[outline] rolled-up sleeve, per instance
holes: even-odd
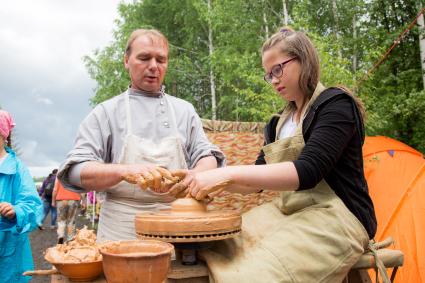
[[[76,139],[74,144],[74,148],[69,152],[65,161],[61,165],[58,172],[58,177],[64,186],[76,192],[80,192],[85,191],[81,186],[80,174],[85,162],[94,161],[105,163],[110,162],[111,154],[111,127],[105,110],[102,105],[98,105],[83,121],[79,127]]]
[[[226,161],[223,152],[216,146],[209,141],[203,129],[201,120],[193,107],[193,114],[190,119],[189,132],[188,155],[189,153],[190,164],[189,168],[194,168],[199,160],[205,157],[210,156],[214,156],[217,161],[218,167],[224,167]]]

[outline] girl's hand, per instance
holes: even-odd
[[[181,180],[180,181],[172,186],[169,191],[169,194],[175,197],[176,198],[181,198],[187,196],[189,193],[189,188],[190,186],[194,186],[194,184],[191,184],[195,181],[194,178],[194,171],[185,169],[180,169],[171,172],[172,175],[177,177]]]
[[[15,218],[16,216],[13,206],[9,203],[5,202],[1,203],[0,204],[0,215],[1,215],[11,220]]]
[[[191,196],[198,200],[201,200],[208,197],[212,198],[217,195],[222,191],[226,189],[232,182],[230,177],[226,172],[225,167],[220,169],[216,169],[204,171],[196,173],[194,177],[195,181],[189,186]]]

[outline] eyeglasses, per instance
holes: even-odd
[[[264,75],[264,80],[269,83],[271,83],[273,78],[273,77],[278,78],[279,78],[282,76],[285,65],[295,59],[297,58],[295,57],[292,58],[287,60],[283,62],[272,67],[271,72]]]

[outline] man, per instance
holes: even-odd
[[[51,210],[51,222],[50,229],[54,229],[56,225],[57,215],[56,207],[52,207],[52,199],[53,191],[55,186],[55,182],[58,169],[53,169],[51,173],[46,178],[43,182],[39,193],[43,200],[44,212],[43,219],[40,226],[37,227],[41,230],[43,230],[42,225],[48,214]]]
[[[78,209],[81,198],[80,194],[67,190],[63,187],[60,181],[56,181],[54,187],[52,199],[52,206],[58,209],[58,229],[57,227],[58,244],[63,244],[64,242],[71,241],[76,231],[75,230],[76,226],[75,222]]]
[[[81,124],[74,148],[60,168],[58,176],[65,187],[81,192],[81,189],[101,191],[106,191],[107,195],[101,209],[98,231],[98,241],[132,239],[136,238],[134,227],[134,217],[137,212],[149,210],[156,210],[167,207],[173,199],[170,195],[158,194],[148,190],[142,190],[136,186],[123,182],[123,177],[132,174],[140,174],[146,178],[157,177],[155,166],[162,166],[170,170],[190,168],[185,177],[179,184],[179,188],[186,188],[193,180],[191,173],[215,168],[224,164],[224,156],[220,150],[209,142],[203,131],[201,122],[192,105],[186,101],[164,94],[162,84],[168,67],[168,41],[159,31],[139,29],[133,32],[129,37],[124,57],[124,65],[130,74],[131,84],[127,91],[98,105]]]

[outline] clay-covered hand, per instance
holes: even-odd
[[[194,198],[198,200],[208,199],[212,199],[219,194],[224,190],[232,183],[229,177],[222,174],[222,170],[221,172],[220,169],[215,169],[194,173],[194,180],[189,187],[190,195]]]
[[[136,184],[141,188],[145,190],[149,188],[151,190],[158,193],[167,193],[171,186],[178,182],[180,178],[173,176],[170,171],[164,168],[160,167],[148,166],[143,170],[138,171],[140,172],[125,174],[123,177],[124,180],[132,184]]]
[[[189,195],[189,186],[194,186],[193,181],[194,183],[194,175],[193,171],[185,169],[179,169],[181,170],[176,170],[171,172],[172,175],[179,178],[181,180],[180,181],[172,186],[169,191],[169,194],[177,198],[185,197],[185,196]]]
[[[0,203],[0,215],[7,218],[11,220],[15,218],[16,216],[15,211],[13,207],[10,203],[5,202],[1,202],[3,203]]]

